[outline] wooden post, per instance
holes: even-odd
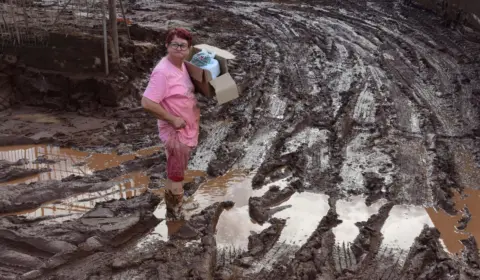
[[[125,26],[126,26],[127,34],[130,41],[132,41],[131,36],[129,31],[129,27],[127,21],[127,20],[124,9],[123,5],[122,0],[119,0],[121,10]]]
[[[104,56],[105,72],[107,76],[109,74],[108,48],[107,39],[107,33],[106,14],[104,0],[101,0],[102,18],[103,31],[104,43]]]
[[[116,63],[120,63],[118,62],[120,56],[119,51],[118,33],[117,24],[116,3],[116,1],[114,0],[108,0],[109,5],[109,15],[111,27],[111,34],[113,41],[116,54],[115,56],[116,58]]]
[[[11,16],[13,21],[14,29],[16,33],[17,38],[17,42],[20,46],[21,41],[20,38],[20,34],[18,28],[15,14],[15,10],[13,5],[13,1],[11,0],[9,0],[10,10]]]

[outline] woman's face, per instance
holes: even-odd
[[[174,36],[173,40],[165,47],[167,47],[167,51],[169,55],[175,58],[182,59],[186,59],[190,51],[187,40]]]

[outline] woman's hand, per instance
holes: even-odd
[[[176,129],[180,129],[185,127],[186,125],[186,124],[185,120],[179,117],[176,117],[174,115],[170,121],[170,124]]]

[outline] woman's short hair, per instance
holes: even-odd
[[[187,30],[183,28],[174,28],[169,31],[166,38],[166,43],[169,44],[171,43],[175,36],[176,36],[187,41],[189,48],[192,44],[192,37],[191,33]]]

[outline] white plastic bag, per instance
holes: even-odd
[[[208,65],[212,63],[211,62],[215,57],[216,54],[214,52],[210,52],[204,49],[201,50],[201,51],[193,55],[192,60],[191,58],[191,63],[199,67],[203,67]]]

